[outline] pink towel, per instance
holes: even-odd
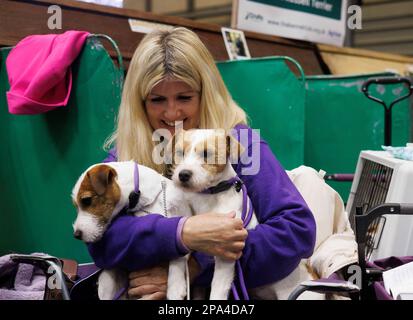
[[[66,106],[68,102],[72,85],[72,81],[71,64],[79,54],[89,33],[81,31],[68,31],[64,33],[56,35],[37,35],[29,36],[20,41],[10,52],[6,61],[6,64],[10,86],[10,90],[7,93],[9,112],[13,114],[36,114],[46,112],[61,106]]]

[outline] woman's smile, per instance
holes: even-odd
[[[168,78],[166,78],[154,86],[145,101],[145,106],[148,119],[150,124],[154,130],[162,128],[169,130],[173,135],[175,132],[175,128],[182,127],[186,130],[198,127],[199,125],[200,113],[200,100],[199,93],[184,82],[179,80]]]
[[[177,125],[177,121],[178,123],[180,122],[184,123],[187,119],[188,118],[185,118],[181,120],[170,121],[166,120],[162,120],[162,122],[166,125],[170,127],[175,127]]]

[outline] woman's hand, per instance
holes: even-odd
[[[247,230],[243,228],[243,223],[241,219],[235,217],[235,212],[231,212],[227,214],[215,213],[207,213],[189,217],[184,224],[182,232],[182,240],[189,249],[196,251],[200,251],[210,255],[217,256],[231,260],[236,260],[240,258],[245,245],[245,241],[248,235]]]
[[[141,298],[145,300],[161,300],[166,299],[168,275],[168,264],[164,264],[159,266],[138,271],[133,272],[129,274],[129,288],[128,292],[129,298],[136,299]],[[190,256],[188,263],[191,284],[198,274],[199,274],[200,268],[194,257]]]
[[[129,288],[128,292],[129,298],[135,299],[154,300],[162,300],[166,298],[167,287],[168,273],[168,264],[158,266],[133,272],[129,274]]]
[[[187,219],[182,230],[182,240],[186,246],[192,250],[203,252],[210,255],[217,256],[231,260],[240,259],[248,233],[243,227],[243,223],[241,219],[235,217],[235,212],[231,212],[227,214],[215,213],[206,213],[201,215],[193,216]],[[130,298],[140,298],[150,300],[161,300],[166,298],[168,275],[168,264],[158,266],[133,272],[129,276],[129,287],[128,294]],[[199,267],[194,258],[190,257],[189,262],[190,277],[192,282],[199,272]]]

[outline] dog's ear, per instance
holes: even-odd
[[[98,195],[103,195],[106,191],[108,187],[112,184],[114,180],[117,175],[116,170],[111,167],[107,165],[98,165],[91,169],[87,174],[92,187]]]
[[[226,149],[227,157],[230,161],[232,163],[237,163],[242,153],[244,152],[245,148],[235,139],[231,133],[232,132],[227,132],[226,137]]]

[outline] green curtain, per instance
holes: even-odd
[[[384,142],[384,110],[383,106],[367,98],[361,90],[363,83],[371,77],[396,76],[392,73],[376,73],[341,77],[333,76],[321,76],[307,77],[307,90],[305,132],[305,164],[316,168],[320,168],[330,173],[354,173],[358,157],[361,150],[380,150]],[[406,99],[395,105],[392,112],[392,145],[397,146],[402,146],[409,142],[411,122],[410,111],[410,100]],[[388,105],[397,98],[407,93],[407,87],[401,84],[394,85],[373,85],[368,89],[372,95],[385,101]],[[331,186],[339,192],[345,201],[347,201],[351,186],[351,182],[328,182]]]
[[[0,156],[1,161],[0,172],[0,254],[5,254],[11,251],[20,253],[43,252],[61,257],[74,258],[81,262],[91,261],[84,244],[73,238],[72,224],[77,214],[71,202],[71,191],[79,175],[89,166],[100,161],[107,155],[102,148],[105,139],[114,129],[114,121],[120,100],[123,77],[123,71],[117,68],[97,37],[89,37],[81,53],[72,66],[73,76],[73,85],[69,104],[54,111],[36,115],[13,115],[8,112],[5,92],[9,90],[5,61],[10,49],[5,48],[1,49],[0,82]]]
[[[342,77],[332,76],[318,76],[306,77],[304,87],[302,71],[298,79],[285,63],[292,60],[285,57],[269,57],[256,59],[230,61],[216,63],[232,96],[249,115],[251,128],[261,129],[261,135],[269,144],[272,150],[285,168],[289,170],[302,164],[331,173],[354,173],[360,151],[369,149],[380,150],[384,140],[384,111],[381,105],[368,99],[361,91],[362,84],[371,77],[386,76],[397,76],[392,73],[375,73]],[[400,146],[409,141],[411,122],[409,100],[405,100],[393,106],[393,122],[392,141],[394,146]],[[408,92],[403,84],[371,86],[369,92],[389,103]],[[352,182],[327,182],[339,192],[343,199],[347,200]]]
[[[217,63],[218,68],[233,98],[246,112],[249,117],[249,125],[254,129],[259,129],[262,138],[267,141],[277,158],[286,169],[291,169],[300,165],[304,162],[304,153],[305,87],[303,79],[298,79],[285,62],[289,58],[279,57],[267,57],[254,59],[229,61]]]

